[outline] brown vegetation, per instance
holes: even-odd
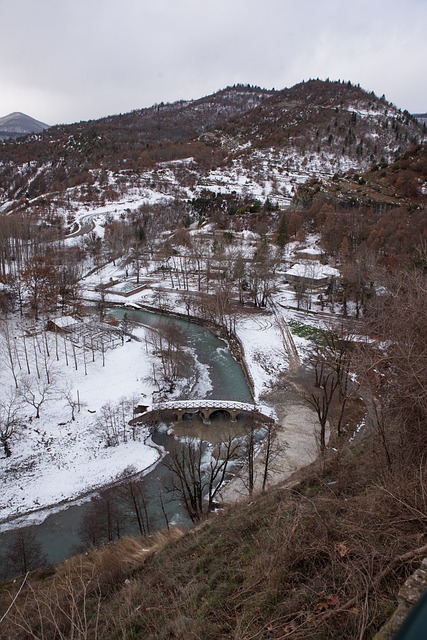
[[[323,247],[328,255],[338,258],[351,258],[360,253],[375,255],[380,263],[388,267],[396,267],[415,259],[420,246],[427,240],[425,220],[426,202],[424,187],[427,176],[427,145],[409,149],[404,156],[388,166],[386,162],[381,170],[377,165],[372,170],[362,175],[351,175],[322,184],[314,180],[306,183],[298,191],[295,200],[305,227],[321,234]]]
[[[295,488],[282,487],[218,517],[173,543],[145,550],[151,543],[146,540],[121,541],[85,556],[79,556],[58,567],[50,578],[47,574],[30,576],[0,627],[0,637],[10,640],[20,638],[240,638],[370,638],[393,609],[396,588],[427,551],[422,536],[426,515],[425,506],[417,501],[419,481],[426,481],[424,473],[398,474],[392,482],[380,473],[372,473],[372,457],[366,454],[363,466],[352,455],[345,461],[346,473],[338,474],[339,462],[331,459],[322,478],[314,467]],[[9,607],[18,587],[4,586],[1,599],[3,612]]]
[[[355,167],[366,168],[372,163],[391,158],[423,140],[424,133],[421,125],[408,112],[402,112],[388,102],[349,83],[311,80],[280,91],[238,85],[194,101],[155,105],[150,108],[88,122],[52,127],[38,135],[0,145],[0,192],[14,209],[39,211],[69,201],[68,189],[74,189],[73,198],[92,203],[119,198],[121,190],[140,184],[144,171],[156,169],[161,174],[164,168],[159,164],[192,157],[192,166],[182,166],[172,168],[181,187],[193,187],[198,178],[211,168],[229,166],[236,158],[250,170],[260,170],[253,153],[253,149],[266,149],[289,153],[289,158],[280,171],[289,171],[293,150],[307,161],[315,155],[349,159]],[[397,178],[396,189],[401,194],[411,196],[418,188],[413,172],[409,169]],[[109,181],[108,172],[114,174],[114,185]]]

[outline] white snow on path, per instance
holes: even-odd
[[[255,402],[259,403],[261,396],[276,387],[278,377],[289,369],[289,363],[280,330],[276,323],[273,314],[265,312],[260,314],[242,315],[237,317],[235,331],[243,347],[245,361],[254,386]]]

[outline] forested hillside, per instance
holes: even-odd
[[[237,85],[196,101],[156,105],[151,108],[89,122],[52,127],[43,133],[0,145],[0,199],[4,210],[23,208],[40,213],[40,207],[64,208],[64,199],[89,203],[121,199],[153,187],[164,195],[184,199],[192,196],[205,187],[218,191],[240,190],[245,183],[249,190],[260,190],[272,198],[292,197],[294,184],[312,175],[340,173],[349,169],[361,170],[381,161],[389,162],[425,137],[422,125],[406,111],[402,112],[385,100],[348,83],[313,80],[282,91],[273,91]]]

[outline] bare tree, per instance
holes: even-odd
[[[312,355],[311,360],[315,376],[314,390],[308,394],[308,401],[317,413],[320,425],[320,434],[319,438],[320,450],[324,451],[326,447],[326,429],[328,421],[331,417],[331,411],[335,401],[339,407],[336,422],[336,434],[339,438],[342,434],[342,426],[346,406],[349,396],[351,353],[352,336],[343,327],[339,328],[321,331],[319,342]]]
[[[243,462],[243,466],[239,474],[240,479],[248,491],[248,495],[252,496],[255,489],[260,488],[264,493],[274,460],[278,458],[283,449],[276,441],[277,431],[275,423],[271,422],[263,425],[251,416],[245,427],[245,435],[242,440],[240,445],[239,456]]]
[[[246,279],[247,275],[246,273],[247,267],[246,262],[241,252],[238,252],[234,259],[233,272],[233,279],[237,284],[239,295],[239,301],[242,305],[244,301],[244,290],[247,285]]]
[[[172,391],[179,376],[185,366],[187,360],[182,348],[185,342],[184,336],[177,323],[161,320],[148,331],[148,340],[151,344],[155,355],[159,356],[159,362],[154,377],[163,380],[165,384],[169,386],[168,391]]]
[[[9,573],[20,574],[24,574],[37,568],[47,564],[47,559],[42,550],[41,545],[37,539],[35,533],[27,528],[21,528],[16,531],[12,541],[6,551],[5,558]]]
[[[0,401],[0,443],[3,448],[6,457],[10,457],[12,453],[9,442],[18,427],[21,423],[21,420],[19,408],[19,395],[15,392],[10,394]]]
[[[198,236],[192,237],[191,246],[191,254],[193,262],[195,266],[197,277],[197,285],[198,291],[201,291],[202,279],[202,273],[204,261],[206,253],[206,247],[204,241]]]
[[[121,429],[122,437],[123,442],[127,443],[128,437],[129,421],[133,415],[133,409],[134,405],[133,400],[125,397],[121,397],[117,406],[118,419],[119,425]]]
[[[131,243],[131,257],[132,263],[134,267],[134,272],[136,276],[136,281],[138,285],[140,281],[140,275],[141,269],[143,265],[143,247],[146,240],[145,232],[143,226],[137,225],[134,229],[134,234]]]
[[[148,511],[148,502],[142,486],[141,481],[135,480],[129,477],[117,487],[116,491],[122,503],[127,505],[137,521],[138,529],[141,535],[145,535],[150,533],[150,525]],[[126,469],[125,473],[130,476],[137,471],[131,467]]]
[[[245,454],[245,461],[246,473],[243,480],[247,487],[249,496],[252,496],[255,486],[256,473],[255,468],[256,444],[256,426],[255,421],[251,419],[246,429],[246,435],[244,444]]]
[[[63,391],[63,395],[71,411],[71,420],[75,422],[75,417],[76,409],[79,413],[82,406],[86,405],[80,399],[78,389],[76,392],[71,386],[67,386]]]
[[[393,274],[382,273],[383,292],[369,300],[366,320],[373,335],[379,336],[380,342],[361,347],[362,357],[358,354],[357,372],[363,389],[367,393],[368,419],[377,436],[377,448],[382,450],[387,467],[397,464],[410,464],[425,457],[425,427],[427,416],[427,397],[425,380],[427,375],[427,323],[425,310],[427,306],[427,276],[423,268]]]
[[[321,452],[324,452],[326,448],[326,431],[328,420],[331,410],[332,402],[338,383],[335,373],[332,371],[323,371],[319,380],[319,385],[308,397],[308,401],[315,410],[317,414],[320,425],[319,444]]]
[[[18,388],[17,367],[18,367],[16,345],[13,337],[8,319],[6,317],[0,324],[0,333],[3,345],[2,354],[2,359],[5,364],[11,371],[14,381],[15,387]]]
[[[97,546],[106,541],[110,542],[121,537],[122,533],[123,512],[121,508],[116,492],[111,489],[107,489],[91,500],[90,506],[83,518],[79,530],[79,534],[85,546]]]
[[[269,245],[265,239],[259,241],[251,266],[248,270],[248,275],[253,301],[256,307],[262,307],[266,306],[268,298],[274,289],[274,274],[279,263],[279,259],[275,252],[274,248]]]
[[[177,444],[164,464],[168,467],[173,477],[172,482],[168,489],[178,495],[188,515],[193,522],[199,521],[214,508],[215,499],[226,479],[228,466],[231,460],[238,454],[239,444],[237,439],[230,435],[216,445],[215,450],[209,451],[209,445],[200,438]]]
[[[97,311],[98,313],[98,317],[100,322],[103,322],[105,318],[106,306],[106,296],[105,285],[101,282],[98,286],[99,298],[96,304]]]
[[[285,447],[285,445],[277,446],[277,424],[272,422],[265,426],[266,432],[263,442],[262,461],[262,493],[266,490],[267,483],[269,478],[273,463],[275,459],[279,458]]]
[[[129,421],[133,414],[133,399],[122,397],[116,405],[110,402],[106,403],[101,409],[100,414],[96,423],[100,431],[104,434],[105,442],[107,447],[119,445],[120,441],[127,443],[129,426]]]
[[[97,425],[104,435],[106,447],[117,446],[119,443],[120,433],[119,416],[118,418],[116,407],[111,403],[106,403],[101,409],[100,414],[97,420]]]
[[[39,255],[28,261],[25,268],[22,272],[21,276],[26,288],[29,297],[30,307],[36,320],[38,320],[40,312],[45,312],[49,307],[56,308],[57,297],[59,286],[58,272],[57,267],[51,257],[47,255],[43,256]]]
[[[122,339],[122,344],[124,341],[125,337],[131,337],[134,329],[135,328],[135,324],[129,317],[129,313],[125,312],[122,319],[120,324],[120,328]]]
[[[36,410],[35,418],[40,419],[40,409],[47,399],[52,390],[52,386],[46,379],[30,377],[26,377],[22,379],[20,391],[21,395],[25,402]]]

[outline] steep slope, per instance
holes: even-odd
[[[358,289],[353,276],[361,265],[373,260],[372,265],[376,264],[387,270],[425,265],[425,248],[427,241],[427,229],[425,221],[427,206],[427,144],[411,148],[402,156],[389,164],[382,162],[373,166],[369,171],[362,173],[350,172],[343,176],[335,176],[326,180],[312,179],[299,187],[291,205],[304,222],[305,227],[320,235],[320,242],[325,254],[340,260],[350,260],[353,266],[346,273],[348,288]],[[360,266],[352,273],[355,264]]]
[[[262,103],[258,108],[247,114],[238,123],[233,122],[224,128],[225,133],[232,137],[235,149],[242,145],[245,149],[232,157],[239,155],[244,165],[260,168],[268,157],[270,167],[275,165],[287,172],[291,171],[304,177],[345,172],[351,169],[360,171],[368,169],[372,163],[384,160],[389,162],[407,149],[409,145],[418,143],[423,137],[422,126],[407,112],[402,112],[385,100],[348,83],[313,80],[278,92]],[[220,140],[224,132],[218,132]]]
[[[46,571],[28,576],[25,588],[16,597],[16,607],[9,607],[22,581],[4,585],[0,592],[1,611],[7,611],[0,634],[5,640],[25,640],[30,637],[75,638],[77,629],[84,637],[111,640],[118,638],[157,640],[199,638],[214,640],[251,638],[313,640],[371,639],[395,608],[395,595],[410,571],[415,569],[426,548],[419,543],[423,533],[421,518],[412,516],[416,509],[415,497],[409,504],[393,495],[392,490],[371,479],[372,469],[360,453],[341,460],[341,473],[331,465],[323,474],[316,468],[307,471],[302,482],[276,488],[209,520],[185,536],[176,530],[147,538],[123,539]]]
[[[322,181],[314,179],[299,188],[294,199],[294,204],[309,207],[316,201],[328,202],[336,208],[347,209],[357,207],[369,207],[375,211],[404,207],[414,210],[426,209],[427,205],[427,145],[412,146],[407,152],[390,163],[383,162],[373,165],[369,171],[361,173],[351,172],[341,177],[336,176],[331,179]]]

